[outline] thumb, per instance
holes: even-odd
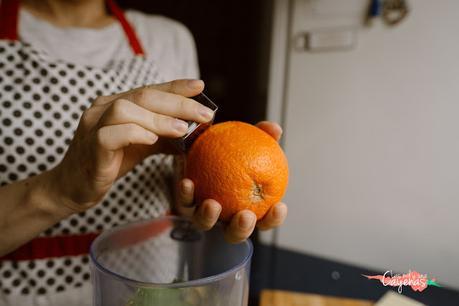
[[[262,121],[258,123],[257,122],[256,126],[261,129],[263,130],[271,136],[278,142],[281,137],[283,132],[281,126],[278,124],[274,122],[264,121]]]
[[[179,95],[187,97],[191,97],[197,95],[203,91],[205,85],[202,80],[192,79],[179,79],[181,80],[176,80],[164,83],[149,85],[146,88],[150,88]]]

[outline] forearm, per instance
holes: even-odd
[[[71,210],[65,206],[60,197],[51,171],[23,180],[8,185],[0,188],[0,256],[7,254],[32,239],[45,230],[71,214]]]

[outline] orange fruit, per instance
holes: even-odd
[[[278,143],[267,133],[255,126],[243,122],[229,121],[211,126],[195,140],[188,152],[185,175],[193,181],[195,186],[195,198],[199,203],[206,199],[214,199],[222,205],[220,219],[227,221],[237,212],[244,209],[249,209],[255,213],[258,220],[262,218],[273,204],[279,202],[285,193],[288,181],[288,165],[286,157]]]

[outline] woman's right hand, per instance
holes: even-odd
[[[212,119],[213,113],[210,109],[189,98],[202,92],[205,84],[199,80],[177,80],[167,83],[153,85],[110,96],[103,96],[96,99],[90,108],[83,113],[71,144],[64,158],[59,165],[50,171],[54,186],[58,192],[61,204],[71,213],[83,211],[97,204],[105,195],[117,178],[121,177],[147,156],[158,150],[158,139],[163,137],[176,138],[184,135],[187,130],[187,124],[184,120],[190,120],[198,122],[207,122]]]

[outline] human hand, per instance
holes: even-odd
[[[189,98],[202,92],[205,84],[199,80],[177,80],[171,82],[146,86],[123,93],[107,96],[98,97],[89,109],[84,112],[81,118],[76,132],[63,160],[51,171],[55,187],[59,190],[60,202],[71,213],[86,210],[99,202],[110,188],[116,179],[124,175],[143,159],[157,150],[162,137],[176,138],[182,136],[186,133],[188,126],[186,122],[179,119],[190,120],[201,123],[210,121],[213,117],[213,112],[208,108]]]
[[[283,223],[287,215],[287,206],[283,203],[277,203],[271,207],[263,218],[257,222],[256,214],[249,210],[243,210],[234,215],[230,221],[226,226],[225,231],[225,236],[226,240],[233,243],[237,243],[245,240],[251,235],[256,225],[261,230],[268,230],[277,227]],[[222,207],[216,200],[211,199],[207,199],[195,206],[193,205],[194,199],[194,184],[190,179],[184,178],[178,183],[177,198],[177,212],[183,215],[191,217],[196,225],[203,230],[211,229],[217,223]],[[265,121],[261,121],[256,126],[263,130],[273,137],[277,141],[281,138],[282,130],[278,124]]]

